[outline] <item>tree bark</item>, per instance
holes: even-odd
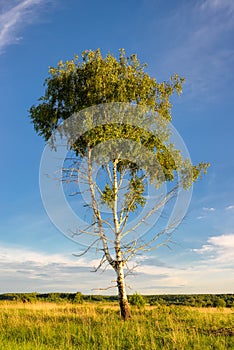
[[[122,259],[122,254],[120,244],[120,230],[119,232],[120,225],[118,215],[118,188],[117,169],[118,159],[113,160],[113,192],[114,190],[113,206],[112,210],[113,214],[113,219],[115,231],[115,247],[116,259],[114,268],[116,272],[117,276],[117,281],[118,293],[121,316],[124,321],[128,320],[131,316],[130,313],[130,309],[127,297],[125,285],[124,269],[124,262]]]
[[[116,272],[117,274],[117,283],[118,291],[119,303],[122,321],[123,320],[125,321],[131,318],[130,308],[129,305],[126,292],[124,274],[123,267],[123,263],[121,262],[117,268]]]

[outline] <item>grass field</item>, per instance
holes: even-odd
[[[40,350],[44,349],[53,350],[66,350],[70,349],[87,350],[128,350],[132,349],[137,350],[172,349],[184,350],[195,349],[199,350],[214,349],[221,350],[234,349],[234,314],[233,309],[203,308],[194,308],[179,306],[147,306],[143,309],[132,308],[132,319],[125,323],[120,320],[118,305],[113,303],[105,304],[85,303],[81,305],[48,303],[38,303],[32,304],[12,302],[0,302],[0,350]]]

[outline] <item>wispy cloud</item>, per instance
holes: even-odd
[[[104,288],[114,284],[115,275],[112,269],[108,269],[103,273],[97,272],[95,275],[91,273],[93,267],[98,265],[99,260],[97,256],[88,256],[77,258],[68,254],[49,254],[30,249],[0,244],[0,274],[1,282],[0,293],[11,292],[30,292],[35,291],[39,292],[60,291],[70,292],[78,290],[85,294],[96,293],[100,293],[100,290],[92,290],[98,288]],[[143,256],[138,258],[140,265],[137,267],[136,272],[133,276],[128,276],[127,284],[131,286],[130,293],[136,290],[142,293],[200,293],[227,293],[232,291],[232,269],[234,241],[234,234],[211,237],[200,249],[193,250],[198,255],[198,259],[189,263],[180,263],[178,266],[178,255],[175,259],[175,263],[167,261],[165,263],[154,256]],[[115,289],[106,291],[106,293],[115,293]]]
[[[217,210],[213,207],[203,207],[202,210],[203,211],[202,214],[201,214],[197,216],[197,220],[201,220],[207,218],[207,217],[209,214],[210,213],[214,212]]]
[[[75,257],[71,254],[50,254],[20,247],[16,247],[0,244],[0,274],[1,282],[0,293],[11,292],[36,291],[40,292],[51,291],[72,291],[77,290],[82,287],[82,292],[91,293],[93,288],[98,287],[98,288],[105,287],[112,278],[109,269],[105,276],[98,274],[95,284],[91,271],[94,271],[94,267],[98,266],[99,260],[93,257],[83,257],[79,258]]]
[[[196,219],[201,220],[205,218],[206,217],[201,215],[196,217],[198,218]]]
[[[215,211],[215,208],[213,207],[203,207],[203,211],[206,211],[211,212]]]
[[[53,254],[45,253],[33,250],[20,247],[15,247],[3,245],[1,243],[0,248],[0,267],[2,263],[7,264],[17,264],[18,268],[22,263],[25,267],[27,264],[32,266],[45,268],[44,267],[52,265],[60,265],[72,267],[88,267],[95,266],[100,261],[97,259],[91,259],[90,261],[86,258],[82,258],[76,259],[73,255],[59,254]]]
[[[234,209],[234,205],[230,205],[225,208],[226,210],[230,210]]]
[[[206,11],[207,9],[215,11],[220,10],[226,9],[231,13],[229,14],[234,14],[234,5],[233,0],[204,0],[200,5],[201,10],[202,10]]]
[[[232,233],[230,234],[225,234],[218,236],[213,236],[208,239],[206,244],[205,244],[199,249],[194,249],[193,251],[199,254],[203,255],[207,262],[208,264],[211,260],[212,263],[220,266],[227,267],[234,264],[234,234]]]
[[[23,27],[24,27],[28,24],[32,23],[38,16],[38,11],[40,6],[51,1],[52,0],[31,0],[11,1],[7,0],[2,2],[2,12],[0,15],[0,53],[2,53],[6,46],[17,43],[21,38],[20,33]]]
[[[141,273],[130,278],[130,284],[134,290],[138,291],[141,293],[153,294],[170,293],[233,293],[233,285],[232,281],[233,277],[233,269],[230,267],[223,268],[223,266],[219,264],[212,264],[211,260],[207,265],[207,261],[203,261],[199,261],[191,263],[182,267],[175,266],[174,268],[159,267],[143,265],[136,270]]]
[[[187,93],[194,97],[200,95],[207,98],[212,99],[219,93],[222,85],[230,82],[234,58],[234,48],[232,44],[232,40],[234,27],[234,2],[231,0],[205,0],[207,1],[185,2],[170,15],[166,20],[172,28],[177,28],[175,32],[176,34],[175,40],[176,44],[167,55],[163,61],[164,66],[167,71],[169,66],[172,71],[178,72],[186,77],[187,82],[186,87]]]

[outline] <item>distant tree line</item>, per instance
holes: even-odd
[[[159,304],[160,305],[164,304],[167,305],[182,305],[186,306],[205,307],[234,307],[234,294],[194,294],[192,295],[160,295],[146,296],[147,302],[151,305],[155,305]]]
[[[34,292],[32,293],[13,293],[1,294],[0,296],[0,300],[16,301],[20,301],[25,303],[30,302],[28,303],[40,302],[38,301],[45,302],[57,302],[55,303],[64,302],[79,303],[79,304],[83,303],[83,296],[81,292],[71,293],[48,293],[42,294]]]
[[[144,306],[145,304],[154,305],[178,305],[200,307],[227,307],[229,308],[234,307],[234,294],[204,294],[182,295],[146,295],[142,296],[137,293],[129,296],[130,304],[140,307]],[[33,292],[35,293],[12,293],[0,294],[0,300],[16,301],[20,301],[25,303],[30,302],[28,303],[39,302],[54,302],[58,303],[67,302],[79,304],[83,303],[84,301],[95,302],[114,302],[118,301],[118,296],[89,295],[84,295],[80,292],[72,293],[44,293],[44,294]]]

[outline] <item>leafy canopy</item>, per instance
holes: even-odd
[[[44,137],[46,141],[50,139],[53,132],[61,123],[75,113],[91,106],[114,102],[121,102],[144,106],[152,111],[168,124],[171,120],[171,105],[170,98],[173,93],[181,94],[184,79],[175,74],[169,81],[160,83],[146,73],[146,64],[141,64],[135,54],[127,57],[124,49],[120,49],[118,59],[109,53],[103,58],[99,48],[95,51],[84,51],[81,56],[81,61],[77,55],[72,60],[64,62],[60,61],[57,67],[50,67],[49,76],[45,81],[46,90],[45,95],[40,98],[37,106],[32,106],[30,110],[30,116],[35,128],[36,132]],[[189,187],[208,166],[205,162],[193,167],[188,161],[183,162],[179,151],[174,149],[172,145],[165,144],[169,135],[164,136],[152,133],[144,127],[144,121],[137,125],[116,123],[96,126],[91,130],[81,135],[71,147],[75,151],[77,156],[85,156],[88,148],[92,149],[98,144],[107,141],[121,138],[131,140],[154,152],[155,159],[163,170],[164,181],[174,181],[174,172],[179,170],[182,176],[187,179],[184,183],[184,187]],[[133,211],[137,204],[144,205],[143,190],[141,178],[136,175],[140,167],[135,163],[125,159],[118,159],[117,168],[119,172],[129,169],[133,177],[130,182],[129,191],[130,189],[129,199],[132,203],[133,193],[137,194],[135,203],[131,206]],[[110,204],[113,192],[107,183],[101,199]],[[155,174],[149,173],[151,180],[155,180]],[[188,181],[188,168],[190,175]]]
[[[171,119],[170,111],[171,105],[168,98],[176,91],[179,95],[182,90],[182,84],[184,79],[179,77],[177,74],[170,78],[170,82],[157,83],[155,79],[150,77],[145,71],[146,65],[140,63],[135,54],[127,57],[123,49],[120,50],[119,59],[108,53],[104,58],[99,49],[95,51],[83,51],[81,62],[76,54],[73,60],[64,62],[60,61],[57,67],[50,67],[49,76],[45,81],[46,89],[45,95],[40,98],[41,103],[38,107],[33,106],[30,110],[31,116],[37,132],[48,140],[52,132],[60,122],[70,117],[73,113],[94,105],[111,102],[125,102],[134,103],[147,106],[157,112],[166,119]]]

